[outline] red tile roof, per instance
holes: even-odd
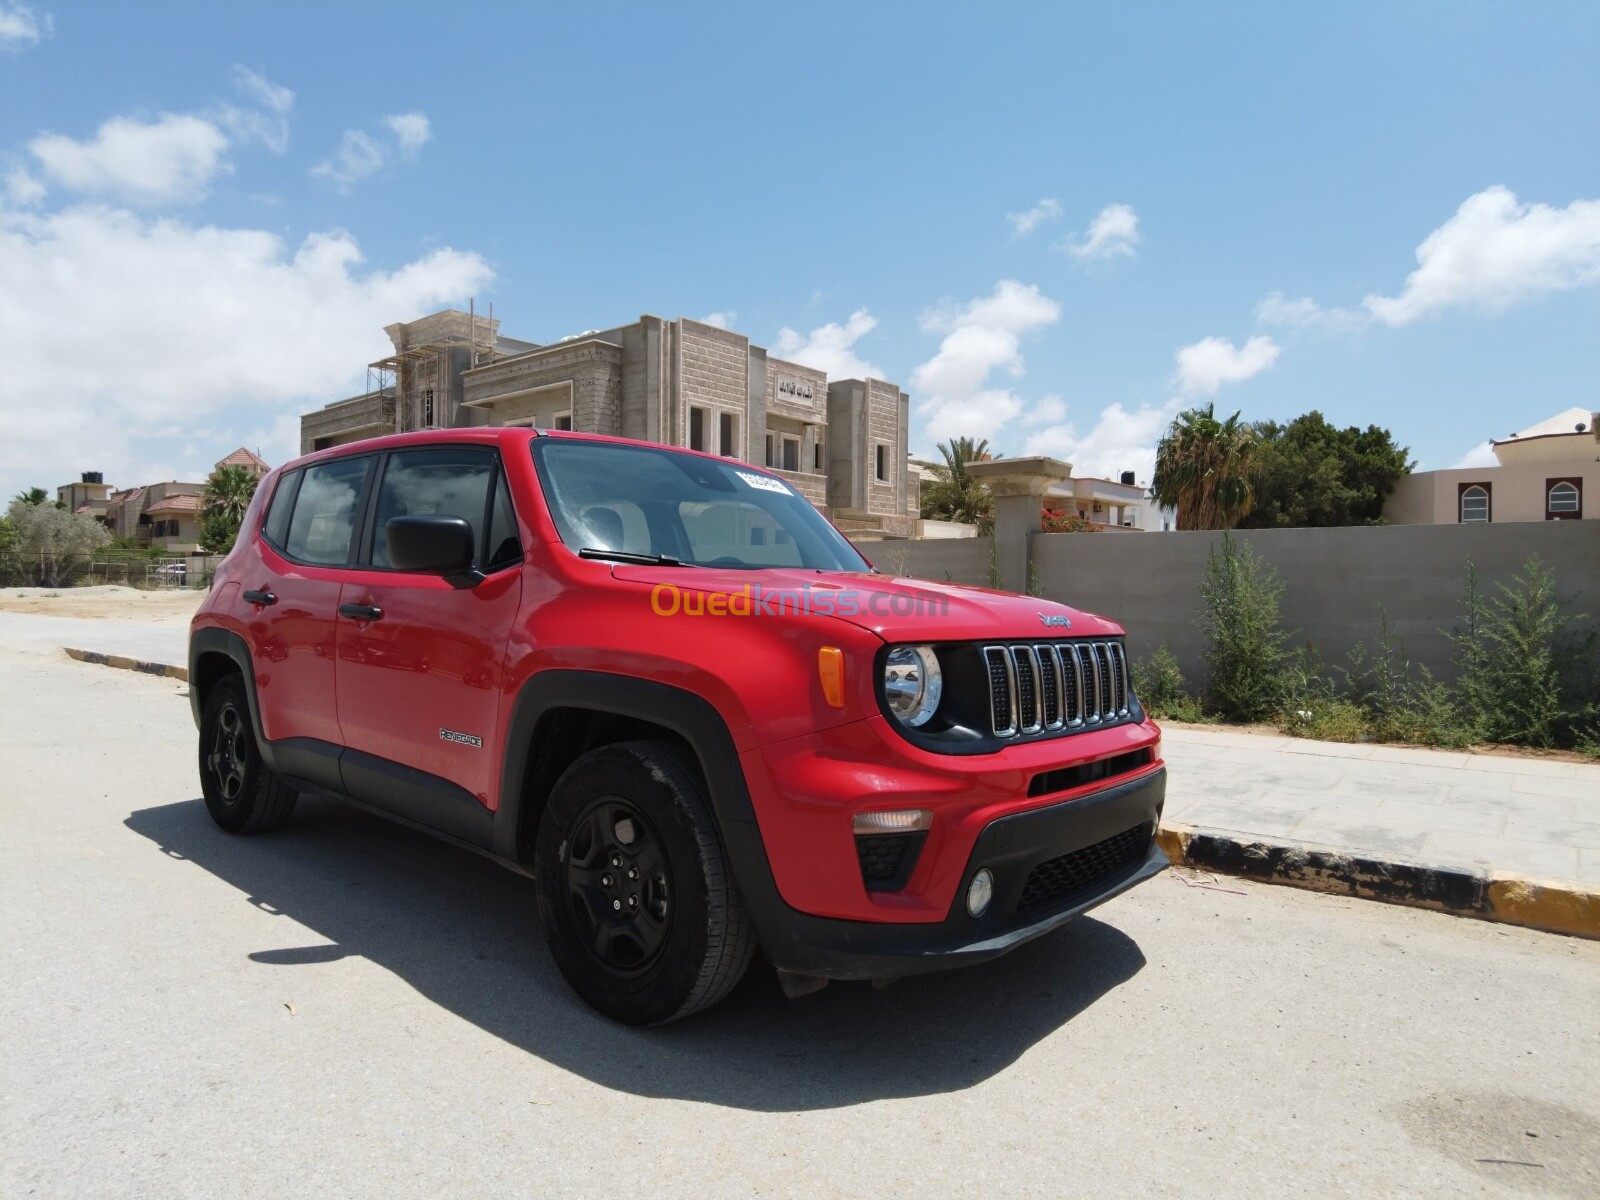
[[[179,494],[168,496],[150,505],[146,511],[153,514],[166,512],[183,513],[199,512],[202,507],[202,497],[198,495]]]
[[[261,458],[244,447],[240,447],[217,463],[216,467],[229,466],[242,466],[263,474],[270,470],[270,466]]]

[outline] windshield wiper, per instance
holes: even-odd
[[[649,565],[674,566],[693,566],[671,555],[639,553],[584,546],[577,551],[578,556],[588,559],[606,560]]]

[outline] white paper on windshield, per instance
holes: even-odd
[[[776,479],[758,474],[736,470],[735,473],[751,487],[787,495],[793,494],[785,484]]]

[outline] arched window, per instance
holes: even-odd
[[[1459,519],[1461,523],[1488,523],[1490,519],[1489,494],[1486,488],[1475,483],[1462,489],[1459,499]]]
[[[1576,483],[1568,480],[1558,480],[1549,485],[1547,492],[1547,519],[1569,519],[1581,516],[1581,492]]]

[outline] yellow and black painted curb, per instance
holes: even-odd
[[[1158,841],[1174,865],[1189,866],[1271,883],[1439,911],[1591,939],[1600,939],[1600,887],[1577,882],[1531,879],[1504,872],[1492,872],[1347,853],[1298,843],[1167,823],[1158,830]]]
[[[67,655],[78,661],[133,671],[188,682],[188,668],[179,666],[138,660],[130,657],[68,647],[63,647]]]

